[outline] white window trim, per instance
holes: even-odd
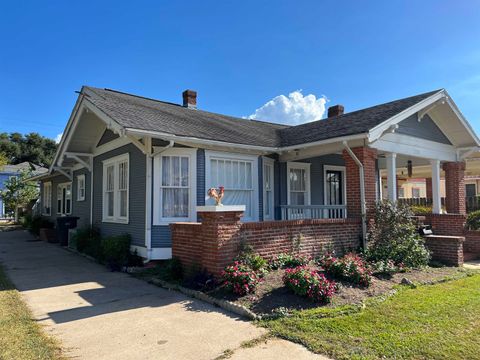
[[[56,195],[57,195],[56,200],[56,204],[55,202],[56,208],[56,214],[59,215],[69,215],[72,213],[73,203],[73,193],[72,182],[63,182],[65,183],[61,183],[57,184]],[[59,213],[58,209],[58,189],[61,188],[68,187],[66,186],[70,185],[70,211],[64,213],[60,211]],[[62,209],[64,208],[63,199],[64,198],[60,199],[62,203],[61,207]]]
[[[324,165],[323,168],[323,193],[324,205],[327,205],[327,199],[326,195],[327,191],[327,171],[341,171],[342,173],[342,196],[343,202],[342,206],[347,204],[346,191],[346,167],[342,166]]]
[[[131,183],[129,153],[126,153],[121,155],[110,158],[102,161],[103,165],[102,194],[102,222],[115,223],[129,224],[129,191]],[[128,178],[126,211],[127,215],[126,217],[120,217],[120,201],[118,196],[114,195],[114,216],[108,216],[107,213],[108,210],[106,205],[105,196],[105,191],[107,183],[106,171],[107,167],[113,164],[114,166],[114,193],[118,193],[118,184],[119,180],[118,173],[118,164],[127,160],[128,168],[128,172],[127,176]]]
[[[291,206],[290,197],[291,199],[290,192],[290,181],[289,176],[291,168],[292,169],[302,169],[306,171],[306,194],[307,192],[306,201],[306,205],[310,205],[311,203],[311,189],[310,185],[311,181],[310,176],[310,163],[292,162],[287,162],[287,172],[286,176],[287,184],[287,204]]]
[[[258,168],[258,157],[253,155],[247,155],[245,154],[216,151],[206,150],[205,153],[205,195],[209,188],[213,186],[217,186],[221,184],[211,184],[211,160],[216,158],[234,160],[244,161],[248,161],[252,162],[252,185],[253,189],[252,194],[252,202],[253,206],[252,213],[252,218],[243,218],[242,220],[247,222],[252,221],[259,221],[259,191]]]
[[[49,216],[51,216],[52,210],[52,199],[53,195],[52,190],[52,182],[44,182],[43,187],[43,192],[42,197],[43,195],[42,208],[42,215]],[[45,188],[48,184],[49,188],[50,194],[48,201],[49,199],[49,211],[47,212],[45,211],[46,205],[45,207],[46,203]]]
[[[169,148],[154,157],[154,189],[153,194],[154,198],[153,209],[153,225],[166,225],[177,222],[189,222],[196,221],[197,187],[197,148]],[[162,165],[162,156],[187,156],[189,160],[189,216],[185,218],[177,217],[170,218],[168,217],[162,217],[162,194],[161,187]]]
[[[77,183],[77,190],[76,188],[77,194],[77,201],[85,201],[86,189],[86,185],[85,174],[79,174],[81,175],[77,175],[76,179]],[[80,180],[83,179],[83,196],[84,197],[80,196]]]
[[[274,220],[275,218],[275,178],[274,163],[275,163],[274,159],[266,157],[262,157],[263,162],[263,166],[262,170],[263,178],[263,214],[264,220]],[[272,185],[271,189],[272,193],[272,203],[271,214],[270,218],[265,216],[266,210],[265,212],[267,200],[266,202],[266,200],[265,177],[265,169],[264,165],[266,164],[270,166],[271,166],[272,176],[271,178],[272,182],[271,186]]]

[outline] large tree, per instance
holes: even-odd
[[[17,164],[26,161],[46,167],[50,165],[53,160],[57,147],[57,145],[54,140],[44,137],[37,133],[31,133],[24,135],[17,133],[0,133],[0,152],[5,154],[10,164]]]
[[[13,212],[15,215],[15,221],[18,222],[18,213],[20,208],[25,207],[33,200],[37,199],[39,194],[38,187],[35,182],[27,181],[28,178],[32,176],[31,171],[24,171],[21,172],[19,176],[14,176],[5,182],[4,190],[0,191],[1,196],[5,205],[5,210],[8,212]]]

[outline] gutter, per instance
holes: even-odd
[[[366,249],[367,243],[366,238],[367,234],[366,217],[366,212],[365,189],[365,184],[364,169],[363,165],[348,145],[347,141],[343,141],[344,148],[349,153],[350,157],[354,160],[358,167],[360,172],[360,190],[361,206],[362,228],[362,240],[363,248]]]

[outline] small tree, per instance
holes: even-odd
[[[29,181],[27,179],[32,176],[30,171],[22,171],[19,176],[15,176],[6,181],[4,190],[0,192],[7,211],[14,212],[15,218],[15,222],[18,222],[19,213],[19,209],[28,205],[33,200],[38,199],[39,192],[35,182]]]
[[[430,257],[430,253],[425,247],[423,238],[419,235],[412,219],[413,214],[408,205],[396,204],[388,201],[378,202],[375,209],[374,221],[370,228],[368,236],[368,247],[366,253],[369,260],[374,261],[386,261],[391,260],[398,264],[403,264],[407,267],[420,267],[428,264]]]

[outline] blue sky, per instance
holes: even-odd
[[[75,91],[85,84],[116,89],[173,102],[181,102],[181,92],[187,88],[198,90],[198,106],[206,110],[238,116],[248,116],[278,95],[285,95],[284,102],[292,101],[300,113],[299,122],[318,115],[327,98],[326,106],[341,103],[349,111],[445,86],[476,131],[480,133],[480,0],[450,1],[280,1],[84,1],[16,1],[2,2],[0,10],[0,131],[37,132],[53,138],[63,131],[76,98]],[[304,95],[313,94],[315,98],[304,98],[300,93],[300,102],[287,96],[300,88]]]

